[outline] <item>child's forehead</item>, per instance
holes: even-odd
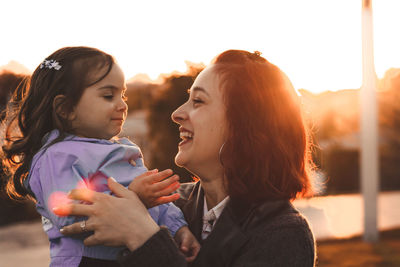
[[[104,89],[113,90],[124,91],[127,89],[124,75],[121,69],[117,67],[116,68],[112,67],[112,69],[107,73],[102,73],[102,75],[95,75],[93,81],[97,78],[97,82],[87,88],[92,87],[95,89]]]
[[[87,72],[86,79],[90,82],[94,83],[94,82],[98,83],[105,79],[106,78],[110,72],[111,68],[108,66],[105,66],[101,67],[97,67],[89,68]]]

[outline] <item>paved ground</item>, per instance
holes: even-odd
[[[381,233],[379,242],[375,244],[370,244],[364,243],[358,236],[358,238],[321,241],[317,242],[318,248],[319,267],[356,267],[360,266],[379,267],[400,266],[400,227],[398,229]],[[35,222],[19,224],[0,228],[0,267],[45,267],[49,265],[49,255],[48,240],[41,227],[41,222]]]
[[[0,267],[44,267],[49,265],[49,246],[47,238],[42,229],[40,222],[34,222],[17,224],[0,228]]]
[[[329,240],[321,242],[317,242],[318,257],[319,261],[318,267],[400,267],[400,228],[396,229],[380,232],[379,241],[375,243],[364,243],[361,237],[357,237],[349,239]]]

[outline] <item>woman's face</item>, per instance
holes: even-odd
[[[225,140],[226,120],[222,93],[220,88],[220,81],[213,64],[203,70],[196,79],[190,90],[189,100],[172,113],[172,119],[173,121],[180,125],[179,130],[182,141],[179,143],[178,152],[175,158],[176,165],[184,167],[193,173],[200,176],[204,172],[208,173],[215,171],[219,172],[223,169],[219,159],[219,151]]]

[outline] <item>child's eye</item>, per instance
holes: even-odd
[[[128,99],[129,98],[125,95],[123,95],[122,98],[123,101],[127,101]]]

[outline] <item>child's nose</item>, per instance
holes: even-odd
[[[121,111],[125,111],[129,108],[128,107],[127,103],[123,100],[121,98],[121,100],[118,104],[118,110]]]

